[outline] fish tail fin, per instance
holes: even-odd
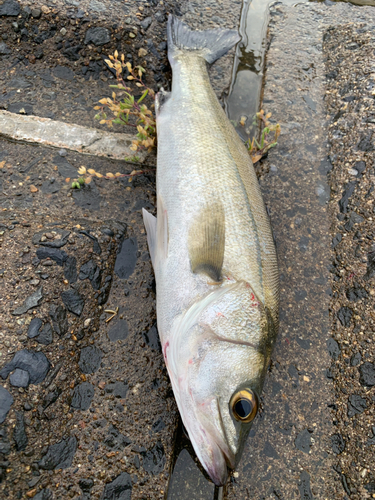
[[[172,65],[178,55],[182,51],[195,51],[201,54],[210,65],[221,57],[233,47],[241,38],[236,30],[217,29],[202,31],[196,31],[192,30],[184,23],[174,16],[169,15],[167,28],[168,42],[168,59]]]

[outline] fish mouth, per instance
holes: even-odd
[[[227,444],[225,430],[218,400],[216,399],[218,421],[219,425],[212,426],[206,419],[201,420],[198,416],[197,421],[200,421],[200,425],[194,429],[189,429],[189,425],[185,425],[188,431],[191,442],[198,458],[212,481],[218,486],[222,486],[226,484],[228,477],[228,468],[233,469],[235,462],[235,456]]]
[[[235,465],[235,456],[227,444],[228,442],[227,436],[225,431],[225,427],[222,415],[218,397],[216,400],[217,404],[219,419],[222,434],[223,438],[220,443],[217,444],[221,450],[227,466],[230,469],[234,469]]]
[[[228,477],[228,470],[225,464],[225,469],[209,468],[206,469],[210,477],[216,486],[223,486],[226,484]]]
[[[222,486],[226,484],[228,477],[228,469],[227,458],[225,454],[217,443],[213,442],[211,446],[211,456],[208,464],[206,460],[201,460],[203,466],[206,470],[209,476],[216,486]]]
[[[211,435],[212,441],[212,453],[213,455],[211,464],[205,467],[213,482],[218,486],[222,486],[226,484],[228,477],[228,469],[233,469],[235,466],[235,456],[227,444],[227,437],[218,399],[216,399],[218,413],[221,433],[215,436]]]

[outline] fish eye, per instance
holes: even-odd
[[[256,394],[252,390],[247,389],[236,392],[232,397],[230,403],[231,410],[235,419],[243,423],[247,423],[251,422],[254,418],[257,412],[258,406],[258,402]]]

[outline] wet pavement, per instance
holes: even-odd
[[[335,387],[334,415],[337,428],[333,443],[336,447],[337,461],[335,467],[350,498],[370,498],[375,496],[375,463],[374,444],[375,399],[374,290],[373,272],[374,240],[374,145],[373,138],[375,110],[374,103],[374,60],[375,26],[366,19],[360,22],[343,25],[327,31],[324,42],[324,53],[326,58],[327,76],[326,102],[329,119],[330,158],[333,166],[330,176],[332,193],[330,205],[334,253],[334,257],[330,268],[333,296],[331,307],[331,322],[336,352],[330,372]]]
[[[328,203],[330,196],[327,174],[332,168],[327,140],[327,120],[324,102],[326,73],[333,69],[324,67],[323,40],[328,27],[342,19],[373,20],[373,11],[357,9],[349,5],[320,6],[311,4],[292,7],[280,6],[272,7],[263,104],[265,111],[273,111],[272,121],[281,123],[282,134],[278,146],[258,168],[265,200],[269,208],[278,252],[281,281],[280,333],[263,393],[263,412],[257,417],[241,463],[227,491],[226,498],[328,498],[370,498],[372,481],[360,479],[360,470],[365,478],[371,468],[372,454],[366,443],[371,434],[371,425],[362,426],[368,437],[355,440],[349,453],[345,451],[345,441],[336,426],[351,427],[345,414],[351,408],[347,398],[337,414],[335,384],[352,385],[352,377],[359,382],[360,374],[346,368],[331,370],[331,361],[341,360],[340,347],[331,336],[332,315],[343,305],[342,296],[332,295],[329,271],[332,260],[331,246],[335,244],[330,233],[333,212]],[[359,410],[353,409],[349,416],[365,413],[364,419],[371,419],[371,397],[358,389],[350,397]],[[342,32],[328,50],[334,54],[338,43],[346,45],[346,36]],[[364,59],[362,53],[351,63],[361,65]],[[350,257],[345,257],[343,267],[351,266]],[[367,358],[373,360],[372,352],[365,346]],[[366,39],[370,51],[374,50],[371,39]],[[347,58],[348,74],[354,72]],[[336,146],[340,152],[344,144],[339,142]],[[363,28],[365,33],[371,24]]]
[[[56,153],[39,147],[35,149],[39,163],[24,157],[30,153],[30,146],[7,144],[2,177],[4,193],[17,182],[18,196],[1,196],[1,348],[3,387],[12,394],[14,401],[2,427],[3,472],[2,495],[9,498],[23,498],[26,493],[31,497],[42,489],[48,488],[56,498],[76,498],[82,493],[79,484],[91,480],[91,498],[100,498],[105,485],[126,471],[125,482],[133,497],[163,498],[177,419],[177,413],[160,352],[155,325],[155,306],[154,282],[141,215],[142,205],[152,210],[154,190],[151,178],[139,176],[132,182],[115,181],[111,184],[90,185],[72,194],[57,168],[72,169],[80,155],[56,157]],[[6,446],[13,442],[19,419],[23,421],[28,441],[23,447]],[[108,161],[100,160],[95,169],[111,168]],[[30,181],[39,190],[30,194]],[[27,164],[32,164],[25,174],[22,170]]]
[[[147,174],[107,181],[95,178],[80,190],[71,190],[70,186],[82,165],[104,175],[108,172],[129,174],[135,166],[125,162],[85,156],[68,151],[1,140],[0,145],[1,334],[0,341],[1,360],[0,496],[7,498],[153,498],[164,498],[168,484],[178,422],[178,414],[160,350],[155,319],[155,285],[141,213],[143,207],[155,213],[154,155],[148,158]],[[14,113],[32,114],[72,123],[103,128],[94,118],[93,105],[109,94],[113,76],[101,60],[116,49],[131,61],[146,66],[146,82],[157,90],[160,86],[169,87],[165,37],[166,12],[179,10],[179,4],[129,5],[129,13],[120,21],[108,1],[105,5],[107,10],[96,14],[89,7],[83,16],[81,6],[59,3],[36,12],[9,1],[2,9],[0,32],[2,37],[0,71],[2,88],[1,107]],[[93,27],[109,38],[104,45],[84,41]],[[216,80],[219,97],[224,87],[219,67]],[[231,66],[225,68],[228,87]]]
[[[141,214],[142,206],[155,213],[154,157],[148,174],[110,181],[95,179],[81,190],[71,191],[70,184],[81,164],[98,172],[131,173],[133,164],[5,141],[0,141],[0,375],[2,379],[0,398],[0,494],[5,498],[153,499],[157,498],[222,499],[321,499],[372,498],[374,485],[372,447],[374,418],[372,381],[374,360],[370,306],[373,294],[372,203],[373,172],[357,163],[372,162],[371,112],[363,130],[358,128],[351,147],[342,139],[352,127],[344,120],[339,132],[330,124],[342,119],[347,108],[356,116],[373,103],[371,55],[374,47],[372,9],[331,3],[271,7],[263,106],[282,127],[279,145],[256,167],[277,243],[281,280],[281,329],[262,397],[261,411],[256,419],[241,462],[224,491],[214,487],[201,472],[181,425],[160,350],[155,321],[155,286]],[[111,2],[68,1],[49,4],[38,12],[19,11],[22,17],[0,16],[0,74],[2,89],[0,104],[4,109],[102,128],[93,118],[96,100],[106,96],[113,76],[104,65],[102,58],[116,48],[137,64],[141,47],[146,50],[146,79],[151,86],[168,88],[170,75],[165,53],[165,13],[174,12],[195,28],[236,27],[242,2],[199,2],[122,4],[122,20]],[[222,103],[229,88],[234,51],[211,68],[212,83]],[[352,59],[367,67],[361,76],[369,89],[350,79],[350,71],[328,81],[328,116],[324,101],[326,76],[345,60],[349,67]],[[352,28],[327,29],[348,18],[361,23]],[[365,230],[347,246],[348,236],[362,222]],[[335,83],[344,79],[346,90],[337,98]],[[340,155],[344,144],[355,155],[348,159]],[[98,34],[110,38],[104,45],[94,43]],[[343,43],[341,60],[331,57]],[[8,1],[5,8],[17,10],[16,2]],[[337,203],[345,190],[343,211]],[[356,151],[363,134],[363,154]],[[365,88],[368,101],[360,101]]]
[[[321,97],[324,92],[324,63],[318,49],[322,34],[321,30],[319,8],[301,6],[290,8],[278,6],[271,9],[270,42],[262,108],[273,113],[271,120],[280,123],[282,132],[278,146],[258,168],[263,195],[269,210],[278,254],[281,288],[279,337],[275,349],[262,396],[262,409],[253,426],[241,463],[227,490],[227,498],[287,499],[298,498],[341,498],[335,495],[336,476],[332,470],[328,438],[333,429],[329,407],[331,384],[325,373],[330,361],[326,345],[329,335],[329,307],[330,291],[327,266],[330,259],[329,217],[327,211],[329,196],[325,167],[327,160],[324,125],[325,113]]]

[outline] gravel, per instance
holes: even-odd
[[[73,313],[77,316],[81,315],[84,307],[85,301],[84,297],[75,289],[69,289],[69,290],[62,292],[61,295],[62,300],[68,310]]]
[[[36,317],[31,320],[31,321],[28,328],[27,335],[29,338],[33,338],[39,335],[39,331],[43,323],[41,319]]]
[[[89,28],[86,33],[85,40],[85,44],[93,43],[96,46],[102,46],[110,42],[110,33],[108,29],[100,27],[96,27],[98,28]]]
[[[67,316],[67,312],[65,308],[61,305],[54,304],[50,307],[49,314],[52,321],[53,329],[60,337],[66,334],[69,328],[69,324]]]
[[[125,340],[127,337],[129,333],[128,325],[126,320],[124,319],[117,319],[119,320],[113,322],[110,326],[110,327],[108,331],[108,335],[109,339],[113,342],[120,340]]]
[[[132,485],[131,476],[125,472],[124,472],[118,476],[110,483],[106,484],[101,500],[130,500],[132,492]]]
[[[16,353],[11,361],[4,366],[0,372],[0,376],[4,379],[8,378],[9,373],[19,368],[29,373],[31,384],[39,384],[44,380],[50,368],[50,364],[47,358],[43,352],[36,352],[24,349],[17,352]]]
[[[12,313],[14,315],[21,315],[25,313],[29,310],[36,307],[40,304],[43,299],[43,287],[41,286],[31,295],[25,299],[25,300],[22,305],[15,309]]]
[[[365,362],[359,367],[360,379],[360,383],[365,386],[371,387],[375,385],[375,363]]]
[[[14,17],[19,15],[21,8],[19,3],[15,0],[5,0],[0,6],[0,16],[10,16]]]
[[[333,232],[340,231],[343,240],[335,247],[333,256],[331,313],[333,334],[340,347],[341,353],[332,366],[335,395],[334,412],[338,434],[345,443],[345,452],[338,455],[336,469],[340,474],[343,490],[353,499],[370,498],[375,479],[375,457],[371,449],[366,444],[371,434],[371,424],[375,418],[373,393],[369,389],[375,385],[375,345],[373,340],[374,320],[374,283],[373,248],[374,226],[373,219],[374,189],[374,157],[373,136],[375,111],[373,93],[375,84],[373,74],[373,52],[375,48],[374,23],[372,12],[368,11],[367,22],[361,21],[330,28],[325,34],[323,48],[326,61],[327,84],[325,101],[327,106],[329,153],[333,166],[329,176],[331,191],[330,209]]]
[[[10,384],[15,387],[20,387],[27,388],[30,382],[30,377],[29,372],[18,368],[16,368],[16,370],[10,375],[9,380]]]
[[[46,259],[51,259],[61,266],[64,264],[68,257],[67,253],[63,250],[61,250],[54,248],[50,248],[46,247],[48,248],[38,248],[36,252],[37,257],[41,260]]]
[[[35,339],[39,344],[46,345],[50,345],[53,341],[53,331],[51,326],[49,322],[47,322],[42,329],[39,334]]]
[[[71,284],[76,282],[77,280],[77,261],[76,257],[72,256],[68,256],[68,257],[64,264],[64,276],[68,281]]]
[[[71,405],[73,409],[83,410],[83,411],[88,409],[94,396],[94,387],[91,383],[87,382],[83,382],[75,387],[73,393]]]
[[[14,401],[14,399],[7,389],[3,388],[5,387],[0,386],[0,423],[1,425],[4,421]]]
[[[27,446],[28,442],[28,438],[25,429],[24,413],[17,411],[15,412],[16,418],[16,424],[14,428],[13,437],[17,451],[24,451]]]
[[[309,453],[312,442],[311,441],[311,432],[310,432],[306,429],[302,430],[297,436],[295,440],[295,445],[297,449],[305,453]]]
[[[78,363],[83,373],[87,374],[96,372],[100,365],[102,357],[102,353],[100,349],[94,346],[89,346],[81,349],[80,359]]]
[[[70,467],[72,464],[77,447],[77,440],[75,436],[71,436],[73,437],[66,438],[55,444],[48,447],[47,453],[43,457],[38,464],[40,468],[45,470],[64,469]]]

